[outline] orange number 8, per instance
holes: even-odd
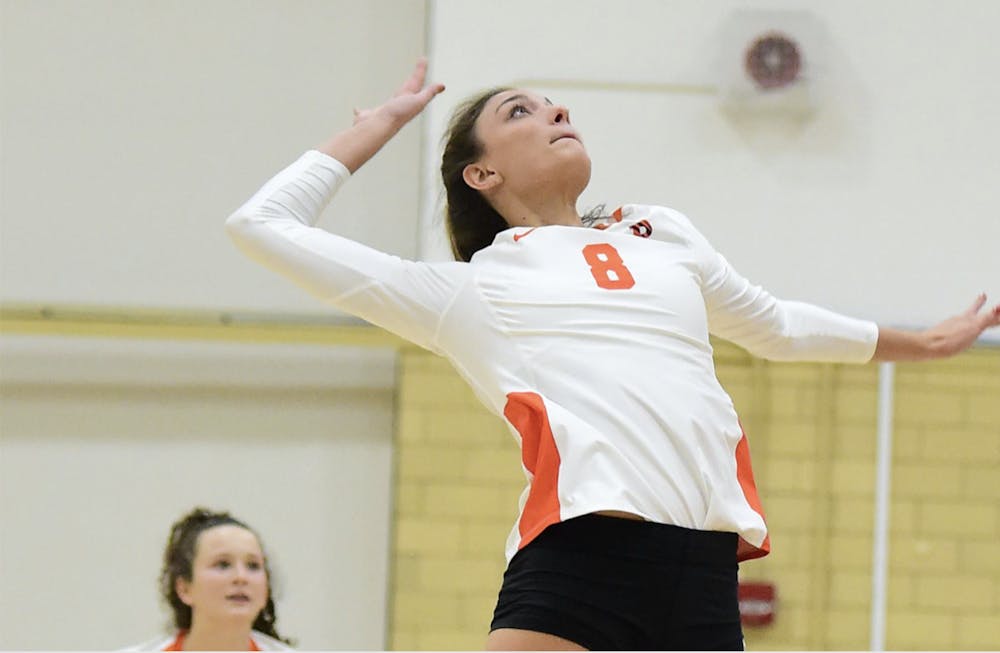
[[[634,286],[634,279],[616,249],[608,243],[599,243],[585,246],[582,251],[584,257],[590,267],[591,272],[598,286],[605,289],[628,289]]]

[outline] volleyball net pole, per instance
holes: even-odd
[[[884,651],[888,564],[888,547],[890,512],[893,413],[894,403],[894,363],[880,363],[879,369],[875,503],[873,533],[872,588],[870,632],[870,650],[874,652]]]

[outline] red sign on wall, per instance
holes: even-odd
[[[775,586],[771,583],[755,582],[739,583],[738,592],[739,609],[742,624],[746,626],[760,626],[769,625],[774,619],[776,596]]]

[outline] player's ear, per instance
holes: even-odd
[[[175,578],[174,588],[176,593],[182,602],[186,605],[191,606],[192,599],[190,589],[190,581],[180,577]]]
[[[473,189],[482,192],[486,192],[494,189],[500,185],[503,181],[502,175],[497,171],[486,164],[481,162],[468,164],[463,170],[463,179],[468,186]]]

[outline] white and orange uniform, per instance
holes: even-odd
[[[312,150],[272,179],[227,221],[228,231],[246,255],[290,278],[330,303],[447,358],[491,412],[504,417],[520,445],[528,485],[520,499],[520,514],[506,545],[507,560],[550,524],[596,511],[625,511],[653,521],[695,529],[739,533],[741,560],[767,554],[767,531],[751,473],[748,447],[731,400],[716,378],[709,332],[737,343],[756,355],[781,360],[864,362],[872,357],[878,333],[876,324],[847,318],[807,304],[779,300],[737,274],[682,214],[668,208],[632,205],[620,208],[603,228],[555,226],[507,229],[468,262],[427,263],[402,260],[312,226],[349,172],[339,161]]]

